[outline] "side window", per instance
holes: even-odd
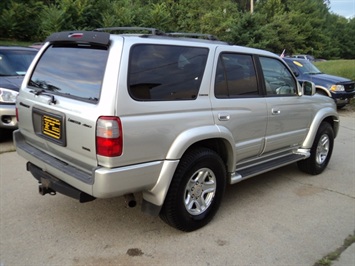
[[[260,61],[265,81],[266,91],[268,96],[286,95],[290,96],[297,95],[297,84],[291,73],[289,71],[284,64],[278,60],[273,58],[260,57]]]
[[[215,94],[216,98],[231,98],[257,96],[259,95],[256,76],[254,66],[253,60],[251,55],[236,54],[230,53],[222,53],[219,57],[216,74],[215,83]]]
[[[176,46],[149,44],[139,44],[132,47],[130,54],[128,78],[128,86],[129,92],[132,98],[139,101],[152,101],[193,100],[197,98],[206,63],[208,52],[207,48]]]

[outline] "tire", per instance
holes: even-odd
[[[171,226],[183,231],[190,232],[198,229],[204,226],[210,222],[217,211],[219,207],[225,190],[226,182],[226,171],[225,164],[217,153],[207,148],[198,148],[187,152],[182,158],[177,168],[173,178],[163,206],[160,215],[162,220]]]
[[[322,122],[318,130],[313,144],[311,150],[311,154],[309,158],[305,160],[298,162],[298,166],[300,170],[309,174],[316,175],[322,173],[327,166],[331,157],[333,149],[334,141],[334,133],[332,128],[330,124],[326,122]]]

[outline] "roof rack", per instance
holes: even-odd
[[[172,37],[179,37],[196,38],[208,40],[213,41],[220,41],[218,38],[213,35],[210,34],[192,33],[176,32],[166,33],[162,31],[155,28],[141,27],[108,27],[106,28],[98,28],[93,30],[95,31],[104,32],[117,31],[130,32],[134,33],[141,32],[148,32],[148,35],[154,35]]]
[[[169,36],[178,37],[185,37],[196,38],[200,38],[210,40],[219,41],[219,39],[213,35],[209,34],[191,33],[186,33],[175,32],[171,33],[165,33]]]
[[[122,31],[143,32],[148,32],[153,35],[167,35],[164,32],[154,28],[140,27],[110,27],[106,28],[98,28],[93,31]]]

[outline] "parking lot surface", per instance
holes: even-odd
[[[299,172],[296,163],[253,178],[227,188],[220,210],[210,224],[200,230],[190,233],[183,233],[168,226],[158,218],[148,216],[140,212],[140,204],[131,210],[125,207],[123,198],[100,200],[82,204],[70,198],[58,194],[54,196],[39,196],[36,180],[25,169],[26,161],[11,150],[11,143],[1,141],[0,168],[0,265],[132,265],[312,265],[330,252],[340,247],[347,236],[354,233],[355,225],[355,116],[352,114],[341,116],[341,126],[329,166],[322,175],[312,176]],[[142,198],[137,194],[138,201]]]

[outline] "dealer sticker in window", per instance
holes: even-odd
[[[61,120],[58,119],[47,115],[43,115],[42,118],[42,132],[43,134],[58,140],[61,138]]]

